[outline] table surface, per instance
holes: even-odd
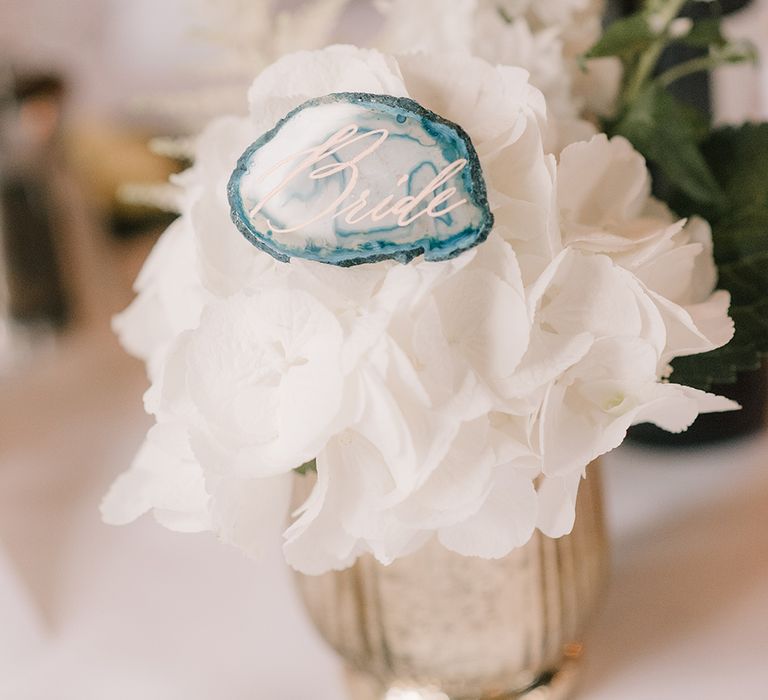
[[[338,663],[311,628],[297,600],[290,575],[280,558],[278,532],[273,552],[262,562],[251,561],[207,535],[183,535],[164,530],[149,518],[119,529],[101,524],[96,506],[112,478],[126,467],[148,424],[139,400],[146,383],[141,366],[122,353],[106,330],[65,339],[56,353],[5,384],[0,395],[0,637],[0,697],[12,700],[211,700],[343,700],[344,694]],[[580,700],[752,700],[768,696],[768,434],[716,448],[678,452],[623,447],[605,460],[608,514],[613,543],[614,574],[600,613],[588,638]]]

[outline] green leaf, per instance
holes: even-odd
[[[624,58],[630,58],[645,51],[657,38],[650,27],[644,13],[638,13],[616,21],[607,27],[598,42],[585,54],[585,58],[594,58],[612,56],[616,56]]]
[[[698,48],[707,48],[711,46],[720,47],[724,46],[727,42],[721,31],[721,19],[712,17],[696,21],[688,34],[677,40],[678,42],[691,47]]]
[[[683,193],[696,202],[708,203],[720,207],[723,202],[723,194],[697,145],[707,131],[707,124],[697,112],[679,101],[658,85],[650,84],[643,89],[612,129],[612,133],[625,136],[645,157],[659,168],[667,180]]]
[[[727,264],[747,261],[749,257],[763,253],[768,249],[768,208],[741,211],[729,212],[719,220],[716,220],[713,229],[713,237],[716,243],[715,257],[722,272]]]
[[[731,313],[736,330],[733,340],[724,347],[706,354],[678,359],[673,362],[673,381],[707,389],[712,383],[722,384],[735,380],[738,372],[756,369],[768,354],[768,124],[746,124],[739,127],[728,127],[716,130],[702,143],[701,151],[725,196],[725,205],[717,210],[683,196],[677,196],[673,202],[675,210],[685,215],[704,214],[712,221],[714,250],[719,272],[718,286],[730,291],[732,299]]]
[[[728,290],[732,296],[732,303],[736,305],[753,305],[758,303],[764,298],[768,298],[768,251],[747,256],[732,262],[724,264],[719,267],[719,287]],[[764,233],[764,238],[768,238],[768,228]]]
[[[709,164],[715,177],[725,192],[732,211],[748,209],[766,210],[768,206],[768,122],[759,124],[747,124],[737,127],[726,127],[714,131],[702,145],[702,153]]]
[[[293,471],[303,476],[309,474],[317,471],[316,459],[313,459],[309,461],[294,469]]]
[[[763,123],[721,128],[713,131],[701,145],[701,152],[711,172],[724,193],[725,201],[723,207],[714,207],[709,203],[695,201],[678,190],[669,200],[670,205],[680,216],[700,215],[712,222],[716,261],[721,265],[739,261],[768,249],[768,124]]]
[[[749,337],[749,342],[761,356],[768,354],[768,298],[764,298],[751,305],[735,306],[731,313],[739,333],[745,338]]]

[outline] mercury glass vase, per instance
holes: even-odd
[[[576,524],[571,534],[554,540],[537,532],[527,545],[498,560],[462,557],[434,542],[386,567],[367,555],[347,570],[315,577],[298,576],[299,590],[315,626],[346,663],[350,700],[559,700],[570,696],[577,680],[583,633],[601,595],[607,564],[601,483],[598,465],[592,465],[578,497]]]

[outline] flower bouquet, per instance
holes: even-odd
[[[582,73],[578,59],[599,36],[599,8],[588,2],[502,3],[464,0],[447,10],[443,3],[383,3],[386,19],[375,49],[341,46],[289,53],[258,73],[248,92],[249,114],[217,118],[198,137],[193,166],[178,177],[181,215],[162,236],[137,281],[137,299],[114,323],[127,350],[146,360],[151,383],[144,402],[156,421],[130,470],[119,478],[102,504],[106,521],[125,524],[150,510],[162,525],[180,531],[214,531],[221,540],[256,556],[276,524],[285,522],[284,551],[288,564],[309,576],[325,574],[368,610],[357,612],[373,627],[374,600],[410,600],[399,616],[401,633],[426,595],[452,606],[459,594],[478,602],[468,582],[486,581],[484,615],[505,609],[505,622],[524,615],[501,603],[515,575],[517,602],[538,599],[552,620],[551,597],[530,598],[533,590],[592,598],[599,576],[579,575],[580,566],[595,568],[599,535],[567,540],[572,575],[565,575],[554,542],[574,530],[578,491],[589,464],[621,443],[632,424],[648,421],[672,432],[684,431],[700,413],[736,409],[734,402],[675,380],[676,362],[724,347],[733,336],[729,291],[718,290],[710,225],[693,211],[685,218],[654,196],[646,161],[617,127],[600,134],[595,115],[612,113],[624,73],[601,39]],[[532,669],[476,665],[483,616],[471,615],[474,633],[452,623],[429,629],[451,649],[451,629],[476,642],[442,658],[451,680],[418,666],[429,638],[402,632],[382,655],[346,655],[352,666],[374,657],[380,690],[400,677],[420,686],[447,687],[443,699],[547,685],[561,660],[563,644],[581,635],[581,624],[558,635],[536,623],[548,650]],[[371,597],[365,586],[408,581],[408,595]],[[422,31],[411,12],[441,19],[431,32]],[[551,568],[560,584],[551,590],[539,580]],[[595,518],[600,506],[593,497],[584,522]],[[353,567],[356,579],[328,573]]]

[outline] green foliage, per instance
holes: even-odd
[[[682,36],[674,30],[674,20],[685,3],[680,0],[647,0],[640,12],[612,24],[585,57],[616,56],[622,61],[624,75],[618,116],[603,125],[609,135],[623,135],[644,155],[657,174],[656,192],[681,216],[700,215],[712,224],[715,259],[718,265],[720,287],[728,290],[732,297],[731,314],[737,330],[730,344],[713,352],[674,360],[673,381],[702,388],[735,381],[739,371],[756,369],[768,351],[768,124],[748,124],[740,127],[713,130],[705,117],[670,94],[666,87],[683,76],[720,65],[755,60],[753,47],[724,38],[718,17],[699,20]],[[666,47],[675,43],[709,50],[706,54],[656,75],[657,61]]]
[[[768,355],[768,124],[746,124],[739,127],[730,127],[714,130],[701,145],[701,152],[725,196],[723,206],[697,206],[697,202],[678,194],[672,204],[683,215],[697,214],[706,216],[712,225],[720,287],[729,290],[732,298],[731,314],[736,324],[735,338],[725,347],[700,356],[679,359],[674,362],[674,379],[698,386],[735,381],[736,372],[758,368],[762,357]]]
[[[679,39],[679,42],[694,48],[699,48],[722,47],[728,43],[721,32],[720,22],[720,18],[707,18],[696,22],[689,33]]]
[[[309,474],[317,471],[316,459],[313,459],[309,461],[294,469],[293,471],[303,476]]]
[[[729,203],[734,210],[741,212],[752,212],[765,214],[768,210],[768,123],[760,124],[745,124],[739,127],[730,127],[714,130],[702,145],[702,150],[709,165],[725,192]]]
[[[681,191],[695,201],[722,204],[723,195],[699,148],[699,142],[706,134],[707,126],[699,114],[675,98],[659,85],[651,82],[641,91],[633,102],[629,104],[619,120],[611,126],[611,132],[626,137],[647,159],[658,167],[669,182],[674,182]]]
[[[626,60],[630,60],[650,47],[656,38],[644,14],[639,13],[616,21],[608,26],[597,43],[585,54],[585,58],[593,58],[613,56],[617,56]]]

